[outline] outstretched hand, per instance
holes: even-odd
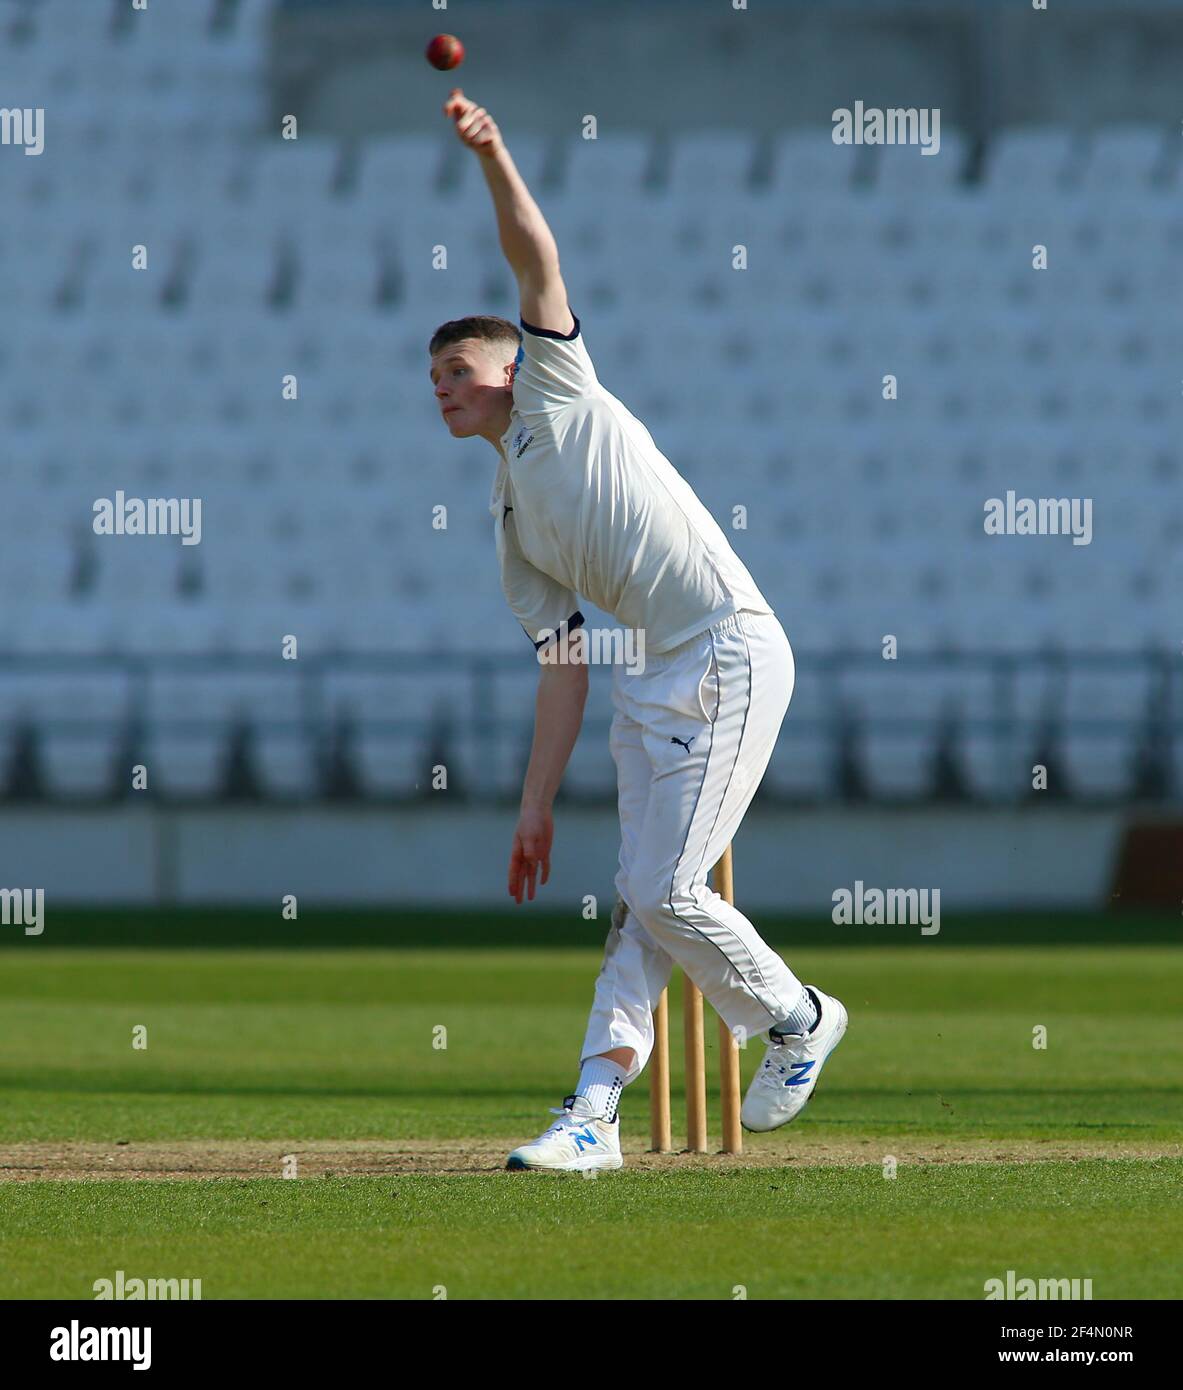
[[[464,144],[478,154],[484,156],[496,154],[503,146],[499,128],[484,108],[467,98],[459,88],[454,88],[443,106],[444,115],[453,119],[459,137]]]
[[[545,884],[549,878],[550,855],[553,839],[553,821],[550,813],[546,810],[530,808],[521,811],[515,833],[509,869],[508,891],[519,905],[522,900],[523,887],[527,889],[528,899],[532,901],[535,895],[535,880],[541,866],[541,883]]]

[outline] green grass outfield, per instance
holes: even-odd
[[[114,1275],[202,1278],[204,1297],[358,1296],[453,1297],[733,1297],[920,1297],[980,1298],[988,1277],[1093,1278],[1093,1297],[1183,1297],[1183,1034],[1177,1018],[1182,958],[1176,922],[1143,918],[967,919],[943,923],[940,937],[903,944],[818,923],[761,923],[798,973],[844,998],[852,1024],[801,1121],[772,1135],[748,1136],[744,1161],[683,1159],[587,1178],[500,1172],[505,1151],[548,1123],[547,1109],[571,1088],[604,927],[528,909],[490,917],[307,914],[299,927],[245,913],[53,914],[42,939],[8,931],[0,948],[0,1175],[26,1181],[0,1181],[0,1297],[87,1297],[93,1280]],[[38,1180],[39,1173],[94,1172],[97,1154],[189,1171],[195,1180]],[[647,1126],[644,1083],[627,1092],[621,1118],[630,1148],[642,1148]],[[297,1182],[279,1176],[283,1154],[332,1150],[332,1177],[310,1162]],[[228,1154],[254,1176],[211,1177]],[[896,1177],[884,1178],[882,1160],[899,1150]],[[135,1026],[148,1028],[148,1049],[132,1049]],[[353,1152],[367,1157],[360,1176],[348,1175]],[[1031,1047],[1035,1027],[1047,1028],[1047,1049]],[[744,1053],[745,1084],[762,1049]]]

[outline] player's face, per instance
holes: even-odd
[[[432,359],[430,373],[438,408],[453,438],[466,438],[478,435],[496,440],[506,430],[512,401],[511,374],[507,363],[500,360],[498,349],[481,340],[467,339],[442,349]]]

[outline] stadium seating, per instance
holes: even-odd
[[[353,149],[323,134],[288,142],[259,135],[258,87],[235,77],[264,71],[268,4],[243,5],[233,32],[211,30],[202,5],[178,5],[133,40],[113,34],[94,8],[47,0],[23,47],[22,91],[55,90],[55,138],[42,157],[0,166],[0,291],[6,446],[0,477],[8,518],[26,544],[0,548],[0,714],[10,738],[22,720],[40,724],[50,792],[81,797],[105,794],[142,674],[159,657],[274,657],[284,634],[300,636],[311,673],[277,671],[240,700],[226,671],[153,677],[138,702],[169,794],[217,795],[236,720],[249,730],[262,792],[299,799],[321,786],[326,728],[345,727],[362,794],[399,795],[415,784],[444,713],[465,783],[480,795],[511,795],[529,722],[530,648],[499,594],[487,502],[497,459],[484,441],[451,442],[431,400],[426,343],[439,321],[473,311],[517,315],[479,172],[437,136],[380,134]],[[688,131],[665,150],[644,134],[606,132],[594,141],[523,137],[514,154],[553,219],[575,308],[602,382],[636,413],[722,525],[783,620],[798,653],[798,690],[767,780],[771,796],[919,798],[936,793],[1019,797],[1039,742],[1053,736],[1073,793],[1101,800],[1127,791],[1159,668],[1150,654],[1178,647],[1183,514],[1175,456],[1182,231],[1165,132],[1136,124],[1082,134],[1054,127],[1005,130],[987,144],[978,181],[963,132],[944,130],[940,155],[835,146],[827,130],[786,130],[764,151],[743,130]],[[92,503],[121,489],[130,495],[203,498],[202,543],[93,535]],[[983,505],[1005,495],[1091,498],[1093,538],[986,536]],[[573,796],[611,797],[609,674],[600,671],[566,789]],[[396,679],[384,663],[407,651],[456,653],[461,665]],[[74,703],[38,657],[92,657]],[[1022,664],[1047,649],[1127,653],[1109,666]],[[318,675],[318,663],[353,654],[362,666]],[[1030,268],[1035,243],[1049,246],[1049,269]],[[486,677],[463,668],[468,654],[490,658]],[[149,247],[148,269],[132,269],[132,246]],[[881,659],[885,635],[898,638],[899,660]],[[1183,710],[1177,672],[1165,708]],[[504,739],[479,723],[495,707]]]

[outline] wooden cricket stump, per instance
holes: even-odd
[[[704,1016],[702,991],[684,974],[683,979],[683,1018],[688,1152],[708,1153]],[[672,1151],[668,990],[664,990],[654,1010],[655,1041],[650,1061],[650,1092],[651,1152]],[[734,1037],[722,1017],[718,1019],[720,1063],[722,1142],[723,1153],[741,1154],[742,1144],[739,1051]],[[727,846],[713,873],[715,890],[730,904],[734,903],[731,845]]]
[[[654,1012],[655,1040],[649,1064],[650,1072],[650,1118],[651,1150],[659,1152],[672,1151],[672,1137],[670,1095],[670,1069],[668,1003],[668,991],[663,990]]]

